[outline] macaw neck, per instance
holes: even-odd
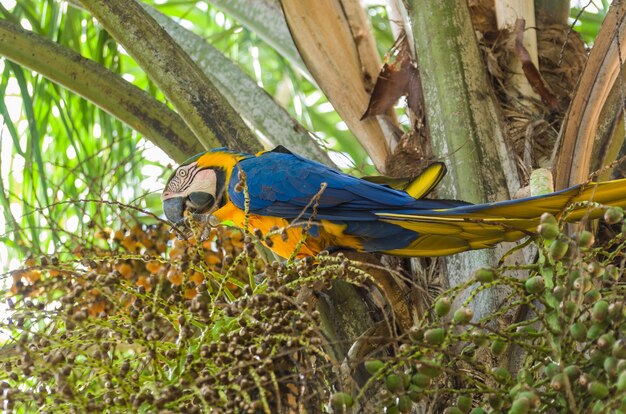
[[[198,159],[197,164],[199,168],[210,168],[214,170],[217,176],[217,180],[216,197],[218,206],[222,207],[229,201],[228,190],[231,179],[233,174],[237,174],[237,167],[238,162],[252,156],[251,154],[238,153],[220,149],[210,151],[204,154]]]
[[[200,168],[220,168],[229,173],[232,171],[237,162],[250,156],[249,154],[237,153],[226,150],[214,150],[212,151],[208,151],[198,158],[197,165]]]

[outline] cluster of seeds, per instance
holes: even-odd
[[[84,410],[100,407],[133,405],[139,397],[132,392],[142,380],[139,374],[146,362],[139,362],[143,357],[153,359],[157,357],[156,347],[147,345],[159,341],[174,341],[182,337],[191,337],[197,333],[182,315],[194,311],[198,319],[209,316],[206,306],[211,300],[210,291],[219,287],[233,297],[240,296],[249,274],[245,265],[229,267],[229,280],[216,280],[215,275],[233,262],[232,257],[240,254],[243,248],[242,233],[228,229],[213,229],[202,243],[191,240],[175,240],[165,225],[137,225],[118,230],[93,229],[93,237],[61,255],[43,255],[27,258],[22,269],[9,273],[11,284],[5,293],[7,306],[12,309],[12,317],[4,322],[1,328],[12,338],[4,344],[0,358],[3,368],[0,377],[7,410],[24,404],[39,408]],[[30,385],[24,389],[17,387],[25,381]],[[123,392],[116,388],[123,385]]]
[[[234,229],[214,228],[199,236],[180,241],[162,225],[137,226],[128,229],[96,232],[90,248],[83,246],[61,257],[44,255],[26,260],[24,268],[10,274],[12,284],[6,293],[8,305],[13,309],[12,318],[1,327],[13,337],[3,348],[0,357],[0,391],[6,410],[33,409],[43,412],[127,411],[214,412],[273,412],[322,406],[329,382],[330,364],[323,347],[319,312],[296,295],[301,286],[328,285],[330,279],[347,273],[345,259],[328,258],[324,264],[303,260],[288,264],[267,263],[255,249],[256,238]]]
[[[560,223],[551,215],[543,215],[538,231],[541,237],[537,242],[539,261],[528,265],[478,269],[466,283],[444,293],[434,302],[430,318],[415,326],[399,342],[395,356],[387,360],[371,359],[364,364],[372,376],[366,387],[356,395],[337,393],[334,400],[337,407],[345,410],[364,398],[368,387],[381,387],[376,404],[384,406],[387,413],[409,413],[418,404],[435,406],[435,411],[450,414],[500,412],[519,414],[534,412],[626,412],[626,280],[623,269],[626,256],[626,227],[622,227],[624,214],[620,208],[608,208],[603,221],[614,229],[611,238],[597,248],[592,233],[582,230],[572,238],[562,232]],[[486,289],[500,289],[508,294],[496,312],[478,319],[474,315],[472,304],[478,294]]]
[[[626,240],[621,209],[608,209],[604,218],[612,235],[599,246],[587,230],[570,237],[561,230],[563,225],[550,215],[542,217],[537,244],[539,259],[534,263],[477,270],[465,283],[443,293],[433,304],[428,317],[397,337],[391,336],[346,373],[345,361],[335,361],[323,333],[324,319],[314,305],[316,294],[305,296],[302,292],[321,292],[331,287],[334,279],[348,280],[360,286],[372,285],[369,275],[342,254],[278,263],[256,248],[260,236],[226,228],[195,229],[191,238],[179,241],[163,225],[139,225],[122,230],[95,232],[94,240],[64,256],[44,256],[27,260],[23,269],[10,274],[12,284],[5,293],[13,316],[1,328],[12,336],[0,353],[0,390],[5,410],[147,412],[351,412],[360,409],[408,414],[418,405],[449,414],[496,412],[519,414],[534,412],[626,412],[626,285],[623,273]],[[492,315],[475,315],[474,302],[481,291],[502,289],[505,298]],[[351,380],[359,369],[369,375],[365,382]]]
[[[137,287],[143,288],[143,293],[151,293],[157,287],[161,296],[172,291],[172,287],[180,286],[184,299],[194,299],[202,289],[211,291],[218,289],[231,297],[237,297],[248,280],[247,263],[240,263],[236,266],[232,266],[235,257],[241,254],[244,247],[243,237],[237,229],[212,228],[200,243],[196,238],[180,240],[165,226],[160,223],[155,225],[136,225],[126,229],[97,231],[90,247],[80,246],[62,256],[42,255],[38,258],[32,257],[25,261],[24,268],[11,273],[12,281],[10,293],[18,297],[30,297],[43,303],[52,291],[61,296],[58,300],[72,306],[76,312],[87,313],[91,316],[107,315],[122,303],[129,305],[133,302],[121,293],[118,285],[123,284],[126,288]],[[211,275],[221,274],[226,267],[229,271],[227,279],[217,279]]]

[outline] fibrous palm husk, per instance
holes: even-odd
[[[545,84],[556,98],[559,106],[555,109],[538,100],[520,95],[518,91],[512,88],[509,82],[510,72],[508,65],[515,53],[515,33],[506,30],[494,32],[485,33],[481,40],[482,49],[485,55],[486,64],[506,121],[507,134],[518,157],[520,169],[525,173],[536,167],[549,167],[550,157],[562,122],[587,56],[587,50],[579,35],[567,26],[552,25],[537,29],[539,61],[539,71]]]

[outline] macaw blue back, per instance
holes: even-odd
[[[246,183],[250,200],[249,212],[258,215],[284,218],[288,220],[299,218],[306,220],[311,218],[316,221],[327,220],[339,225],[345,225],[344,233],[361,239],[362,251],[381,251],[399,249],[408,245],[420,234],[380,220],[375,213],[409,210],[448,208],[467,204],[460,202],[441,200],[416,200],[406,193],[345,174],[313,161],[288,153],[267,152],[240,161],[231,178],[228,191],[231,201],[239,208],[244,209],[245,198],[244,193],[235,191],[238,181],[238,168],[246,172]],[[317,227],[312,227],[312,235],[316,236]],[[327,186],[322,192],[322,184]]]

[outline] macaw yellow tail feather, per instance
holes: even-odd
[[[442,256],[469,250],[490,247],[502,241],[514,241],[535,232],[542,213],[547,212],[560,217],[569,222],[574,222],[585,218],[596,219],[604,213],[604,206],[626,207],[626,179],[611,181],[581,185],[550,194],[523,199],[484,204],[462,206],[446,209],[419,211],[412,213],[376,213],[381,220],[420,233],[419,237],[406,248],[388,251],[389,254],[412,256]]]

